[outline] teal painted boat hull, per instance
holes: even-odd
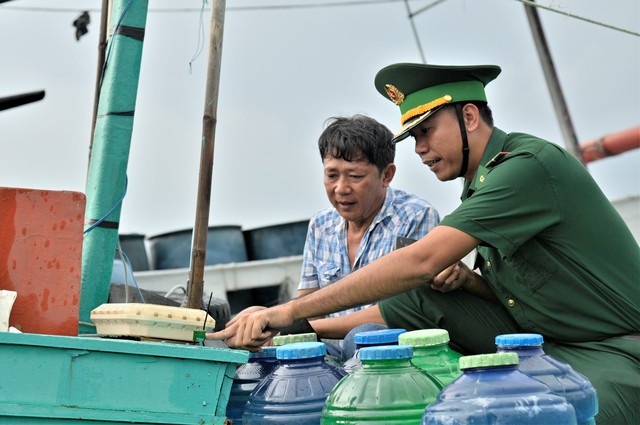
[[[93,424],[116,424],[123,423],[146,424],[224,424],[226,407],[236,367],[248,361],[248,351],[169,343],[31,334],[0,333],[0,366],[3,374],[0,380],[0,423],[23,424],[49,424],[62,425],[86,422]]]

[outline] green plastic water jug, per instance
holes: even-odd
[[[449,335],[447,331],[443,329],[424,329],[404,333],[400,335],[398,343],[404,345],[408,345],[413,347],[413,355],[411,362],[416,366],[428,372],[436,378],[441,389],[449,384],[461,375],[459,364],[459,360],[462,355],[449,347]]]
[[[359,355],[362,366],[345,377],[334,387],[326,401],[322,416],[321,425],[338,425],[363,424],[372,425],[395,424],[419,424],[425,408],[430,403],[434,401],[440,390],[426,372],[411,364],[412,348],[408,346],[398,345],[365,347],[359,350]]]

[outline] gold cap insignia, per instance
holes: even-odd
[[[386,84],[385,86],[385,90],[387,94],[394,104],[398,105],[398,106],[402,104],[405,98],[405,95],[399,90],[394,86],[390,84]]]

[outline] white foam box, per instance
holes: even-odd
[[[95,323],[97,335],[107,336],[134,337],[179,341],[193,341],[193,332],[197,329],[202,329],[206,319],[206,324],[203,328],[208,332],[213,332],[216,322],[203,310],[179,307],[136,303],[105,303],[93,310],[90,315],[91,320]]]

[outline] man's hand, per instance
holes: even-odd
[[[249,314],[254,312],[261,311],[267,309],[267,307],[261,306],[251,306],[244,309],[238,313],[226,324],[225,328],[229,327],[234,323],[241,317],[246,314]]]
[[[241,316],[258,311],[261,311],[267,309],[267,307],[261,306],[251,306],[244,309],[235,315],[225,326],[225,328],[231,327]],[[260,346],[273,346],[272,337],[278,335],[278,333],[276,333],[266,341]]]
[[[458,262],[448,267],[436,276],[431,283],[431,288],[438,291],[446,293],[457,289],[466,285],[470,275],[473,272],[469,270],[463,262],[459,261]]]
[[[498,299],[482,276],[469,269],[463,262],[460,261],[455,264],[448,267],[434,278],[431,283],[431,288],[441,292],[449,292],[461,288],[477,296],[489,301],[497,302]]]
[[[260,351],[259,347],[269,340],[273,336],[283,327],[291,325],[294,320],[290,307],[286,304],[268,308],[260,308],[252,307],[244,310],[230,322],[224,330],[217,332],[207,334],[207,339],[218,340],[224,340],[229,347],[244,349],[251,351]]]

